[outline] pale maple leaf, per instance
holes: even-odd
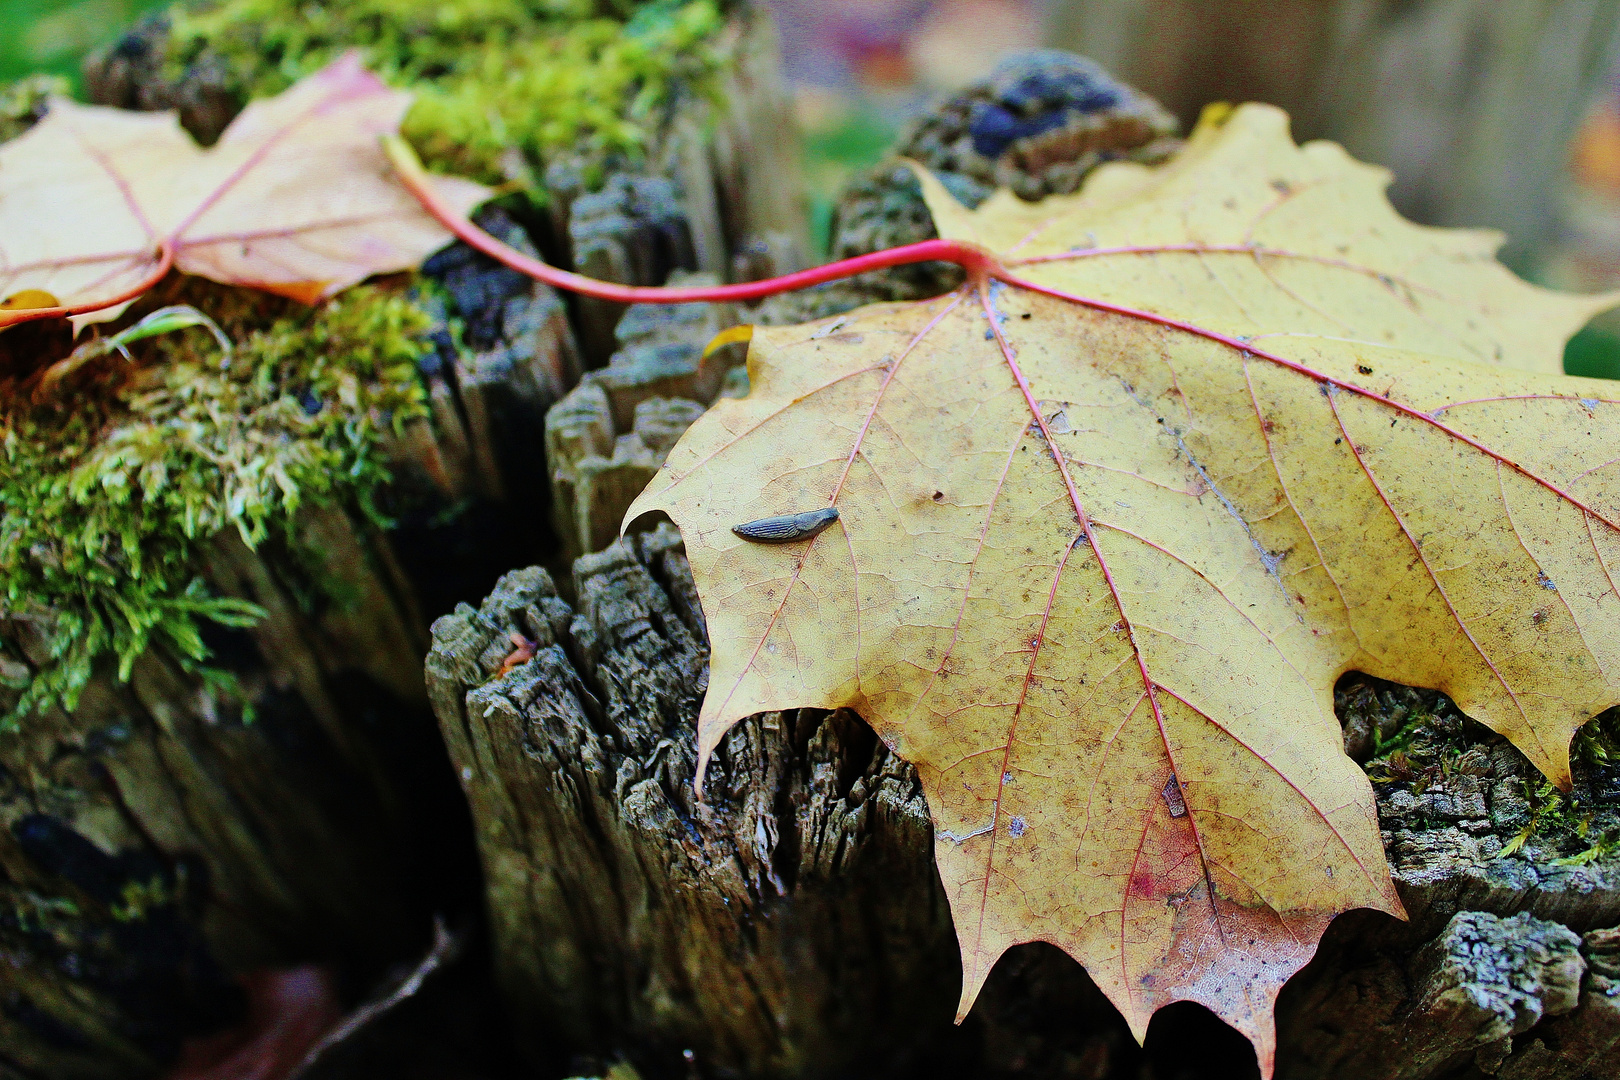
[[[754,331],[746,399],[720,401],[689,430],[625,520],[663,509],[681,529],[712,639],[711,677],[698,724],[702,760],[742,716],[790,707],[854,707],[920,775],[934,819],[936,855],[962,950],[964,1015],[1000,953],[1020,942],[1048,940],[1079,960],[1141,1038],[1155,1010],[1178,999],[1203,1003],[1250,1038],[1266,1076],[1273,1070],[1275,997],[1338,912],[1367,907],[1399,915],[1367,778],[1342,751],[1331,688],[1347,670],[1445,691],[1467,712],[1507,736],[1556,782],[1567,786],[1574,729],[1620,697],[1620,405],[1612,383],[1555,375],[1564,338],[1616,297],[1569,297],[1525,285],[1493,261],[1494,235],[1422,228],[1400,220],[1382,196],[1387,176],[1324,142],[1296,147],[1278,110],[1250,105],[1203,125],[1166,167],[1104,166],[1078,194],[1027,206],[1004,194],[969,212],[925,175],[924,189],[942,238],[976,242],[993,255],[959,292],[918,304],[869,307],[826,323]],[[753,544],[732,532],[742,522],[832,507],[840,516],[815,537],[784,545]]]
[[[313,303],[373,275],[412,268],[451,237],[401,185],[384,157],[379,138],[395,133],[412,97],[383,85],[351,52],[273,98],[250,103],[210,149],[198,146],[172,112],[138,113],[52,99],[46,117],[26,133],[0,146],[0,297],[43,296],[72,311],[79,323],[113,318],[172,263],[179,270],[228,284],[254,287]],[[431,181],[444,199],[464,213],[489,197],[490,191],[469,181],[435,176]],[[36,311],[0,311],[0,326],[37,315]]]

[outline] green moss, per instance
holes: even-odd
[[[177,892],[163,873],[156,873],[143,880],[138,879],[125,882],[119,892],[118,898],[109,905],[110,913],[115,921],[124,923],[148,920],[157,909],[174,904],[178,900]]]
[[[1381,682],[1377,693],[1355,700],[1354,708],[1376,712],[1373,755],[1364,766],[1372,782],[1387,792],[1401,787],[1419,797],[1432,788],[1449,789],[1454,778],[1464,775],[1478,776],[1490,792],[1493,822],[1511,830],[1496,857],[1505,858],[1526,853],[1551,865],[1582,865],[1611,860],[1620,849],[1620,710],[1608,710],[1577,731],[1571,746],[1574,783],[1571,791],[1560,791],[1518,753],[1505,759],[1492,752],[1506,740],[1463,716],[1447,696]],[[1502,785],[1517,793],[1520,811],[1501,814]],[[1449,819],[1435,819],[1430,826],[1445,825]]]
[[[195,329],[136,345],[133,370],[116,356],[85,368],[52,401],[30,405],[18,394],[0,416],[0,568],[8,616],[38,621],[51,660],[14,684],[21,694],[7,722],[50,704],[72,709],[98,658],[111,654],[125,679],[138,655],[158,644],[187,665],[207,672],[202,621],[242,626],[260,613],[246,601],[211,594],[201,575],[207,544],[219,532],[234,528],[249,545],[288,535],[292,516],[303,503],[337,501],[376,516],[372,494],[388,477],[378,445],[385,429],[426,411],[416,367],[429,319],[419,306],[382,286],[364,286],[318,308],[285,314],[260,330],[243,329],[263,305],[251,299],[220,320],[238,340],[228,360],[207,332]]]
[[[0,143],[24,132],[43,116],[48,98],[54,95],[67,96],[70,90],[68,79],[47,75],[32,75],[8,84],[0,84]]]
[[[203,8],[175,10],[171,33],[171,78],[200,62],[222,65],[230,85],[245,98],[275,94],[352,47],[361,49],[369,66],[391,83],[416,91],[417,99],[405,121],[404,132],[433,166],[493,183],[514,181],[538,194],[530,171],[559,150],[581,151],[599,157],[642,154],[668,107],[684,94],[710,94],[726,56],[719,42],[723,20],[714,0],[675,0],[619,5],[614,13],[598,14],[589,0],[321,0],[223,0]]]
[[[1592,767],[1620,767],[1620,709],[1610,709],[1600,714],[1577,731],[1572,746],[1573,756]]]
[[[305,500],[337,500],[377,517],[373,496],[386,477],[378,444],[384,427],[425,411],[415,365],[428,319],[419,307],[384,288],[357,288],[315,312],[287,313],[278,301],[237,290],[214,290],[203,307],[238,344],[228,365],[207,332],[195,329],[136,344],[133,370],[116,357],[88,364],[50,403],[0,405],[0,568],[7,619],[32,622],[50,660],[35,670],[0,655],[0,680],[19,693],[6,724],[40,707],[72,708],[98,660],[112,656],[122,678],[146,649],[160,647],[207,676],[204,623],[245,624],[261,614],[249,603],[210,592],[202,567],[211,537],[233,527],[250,544],[288,535],[292,517]],[[534,175],[555,155],[600,163],[646,154],[675,102],[712,91],[727,60],[719,0],[215,0],[171,9],[165,71],[176,82],[196,71],[223,72],[227,87],[245,99],[274,94],[356,46],[382,78],[417,94],[405,131],[435,167],[498,183],[516,180],[538,198]],[[21,131],[37,113],[37,86],[0,100],[0,122]]]

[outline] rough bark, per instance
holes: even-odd
[[[572,607],[539,568],[510,573],[476,611],[468,605],[435,623],[429,690],[478,827],[499,982],[517,1029],[529,1033],[532,1051],[627,1055],[650,1076],[680,1075],[689,1049],[702,1076],[823,1076],[855,1061],[874,1071],[932,1067],[953,1075],[1175,1076],[1183,1065],[1241,1075],[1255,1067],[1246,1044],[1193,1006],[1164,1011],[1141,1052],[1077,966],[1044,945],[1020,948],[1002,962],[964,1030],[949,1026],[959,976],[954,939],[933,869],[929,817],[912,769],[888,753],[853,715],[806,710],[750,718],[721,747],[704,804],[691,798],[692,724],[706,679],[703,624],[677,534],[666,524],[575,562]],[[1575,840],[1538,833],[1514,854],[1502,852],[1530,819],[1523,792],[1534,771],[1510,746],[1460,718],[1439,695],[1352,681],[1339,702],[1353,750],[1367,725],[1437,731],[1407,759],[1412,775],[1377,784],[1388,855],[1411,923],[1363,912],[1338,919],[1315,962],[1291,983],[1281,1003],[1279,1077],[1379,1080],[1606,1076],[1619,1067],[1614,987],[1620,863],[1606,855],[1580,865],[1552,861]],[[1588,811],[1600,831],[1620,807],[1601,770],[1582,768]]]
[[[998,187],[1007,187],[1027,201],[1076,191],[1093,168],[1114,159],[1157,165],[1180,146],[1175,119],[1156,102],[1079,55],[1046,50],[1010,55],[983,81],[963,89],[919,119],[901,138],[891,157],[851,180],[840,194],[833,217],[828,254],[841,260],[938,236],[914,173],[901,159],[926,165],[962,204],[976,207]],[[768,300],[760,307],[755,320],[773,326],[836,315],[864,303],[921,299],[947,291],[961,284],[961,270],[952,263],[929,263],[877,272]]]
[[[251,551],[234,538],[221,538],[205,573],[217,592],[256,600],[271,613],[250,632],[213,632],[214,661],[238,680],[240,699],[188,673],[158,649],[141,659],[129,684],[100,671],[73,716],[52,715],[0,740],[0,1074],[134,1078],[153,1073],[172,1057],[181,1038],[222,1023],[240,1010],[231,976],[260,965],[319,959],[364,983],[379,965],[420,951],[433,910],[471,903],[475,880],[463,809],[423,696],[427,617],[484,594],[502,570],[549,557],[551,540],[550,484],[544,463],[545,412],[578,382],[582,369],[607,362],[622,308],[576,304],[456,244],[430,259],[418,286],[440,323],[422,370],[431,414],[404,427],[388,448],[395,480],[378,496],[396,526],[385,532],[336,506],[304,513],[295,551],[272,543]],[[546,172],[548,212],[525,222],[550,260],[628,284],[659,284],[674,270],[774,274],[801,265],[806,250],[795,146],[768,21],[742,11],[731,30],[737,58],[718,101],[684,100],[636,164],[610,163],[605,182],[594,193],[559,154]],[[144,21],[85,67],[91,101],[137,109],[179,109],[182,124],[211,143],[245,103],[216,57],[180,69],[168,65],[168,26],[161,16]],[[642,442],[633,459],[665,449],[699,406],[642,399],[617,371],[602,378]],[[35,626],[7,623],[7,676],[43,660]],[[534,252],[524,228],[498,211],[480,223],[512,245]],[[679,386],[686,349],[660,355]]]
[[[1604,716],[1577,739],[1575,791],[1556,795],[1523,756],[1504,740],[1461,716],[1445,696],[1352,676],[1336,694],[1348,754],[1370,764],[1391,872],[1411,920],[1405,924],[1367,913],[1351,913],[1332,924],[1316,958],[1286,989],[1280,1003],[1279,1078],[1422,1080],[1490,1075],[1581,1078],[1620,1072],[1608,971],[1620,906],[1620,862],[1607,848],[1620,817],[1620,787],[1614,767],[1580,750],[1612,720]],[[1396,748],[1373,756],[1377,743]]]
[[[553,527],[561,548],[560,566],[565,567],[578,555],[603,549],[617,537],[624,512],[654,474],[680,435],[722,393],[740,394],[746,391],[746,373],[734,366],[742,359],[742,349],[728,346],[704,357],[704,349],[713,336],[737,321],[730,305],[642,305],[631,306],[614,331],[619,345],[606,366],[588,373],[574,390],[548,412],[545,419],[546,463],[550,478]],[[714,280],[705,274],[676,278],[689,284]]]
[[[1442,697],[1365,681],[1347,683],[1340,702],[1349,753],[1364,762],[1421,714],[1433,735],[1410,775],[1383,775],[1378,788],[1391,866],[1413,922],[1353,914],[1335,924],[1317,961],[1285,993],[1279,1077],[1460,1077],[1485,1068],[1501,1075],[1598,1076],[1613,1068],[1606,985],[1590,973],[1576,1008],[1569,972],[1584,963],[1573,933],[1599,934],[1620,921],[1620,869],[1606,856],[1578,863],[1585,842],[1536,834],[1514,854],[1503,853],[1532,822],[1535,772],[1508,744],[1460,718]],[[650,306],[620,327],[630,343],[646,318],[665,340],[684,341],[684,354],[624,349],[548,415],[548,449],[558,526],[571,555],[610,544],[626,507],[708,393],[691,360],[713,327],[694,309],[679,322]],[[1031,946],[1003,963],[964,1034],[945,1032],[934,1015],[925,1041],[937,1046],[967,1039],[965,1054],[986,1074],[1041,1064],[1097,1076],[1124,1075],[1142,1060],[1094,988],[1053,951]],[[944,106],[912,135],[908,149],[943,171],[970,200],[1013,169],[1030,186],[1073,187],[1086,168],[1064,168],[1062,153],[1100,155],[1080,139],[1055,147],[1049,134],[1010,142],[997,160],[978,153],[974,127],[992,107],[1050,129],[1042,109],[1064,109],[1098,78],[1048,57],[1006,64],[999,77]],[[837,217],[838,255],[850,255],[931,235],[907,173],[881,170],[850,188]],[[463,722],[464,741],[452,745],[466,783],[515,803],[534,779],[508,776],[500,762],[471,754],[475,741],[539,734],[525,711],[509,709]],[[773,322],[831,314],[863,301],[918,295],[950,284],[927,269],[768,303],[754,318]],[[436,710],[462,717],[462,697],[500,665],[520,624],[503,623],[498,591],[480,617],[463,610],[454,631],[490,650],[483,670],[435,668]],[[1153,115],[1149,103],[1077,124],[1121,134],[1113,153],[1162,153],[1142,138],[1163,132],[1136,117]],[[1603,836],[1620,808],[1620,788],[1587,768],[1582,795],[1592,837]],[[504,956],[506,989],[517,1017],[539,1015],[548,999],[517,952]],[[1185,1008],[1166,1011],[1146,1056],[1160,1075],[1175,1075],[1175,1036],[1204,1021]],[[545,850],[529,847],[521,856],[480,832],[486,864],[550,866]],[[838,1051],[822,1047],[772,1065],[781,1075],[832,1067]],[[505,924],[533,925],[518,901],[491,893],[491,907]],[[612,1025],[625,1052],[658,1058],[657,1041]],[[603,1050],[601,1028],[568,1028],[563,1040]],[[1470,951],[1474,966],[1441,962],[1453,946]],[[1245,1046],[1228,1042],[1220,1053],[1253,1067]],[[1045,1025],[1016,1023],[1033,1008],[1050,1009]],[[1053,1037],[1078,1015],[1086,1017],[1080,1036]],[[659,576],[673,604],[690,586]],[[874,1040],[900,1045],[918,1033],[885,1031]],[[435,647],[442,662],[452,624],[445,622]],[[597,564],[585,559],[576,578],[594,578]],[[566,976],[548,992],[566,998]],[[755,1049],[749,1063],[768,1060],[769,1050]],[[624,577],[626,588],[659,589]],[[475,818],[492,812],[475,798]],[[927,863],[927,844],[911,856]],[[678,401],[648,398],[672,391]],[[679,807],[679,788],[665,796]]]
[[[235,692],[197,678],[155,648],[139,659],[128,684],[106,670],[94,677],[74,713],[35,714],[0,744],[0,934],[9,962],[0,967],[0,1058],[28,1076],[111,1077],[150,1075],[172,1057],[182,1037],[233,1016],[234,990],[227,973],[314,958],[360,974],[417,946],[432,908],[457,901],[444,830],[454,830],[458,814],[425,717],[414,651],[420,626],[404,616],[348,517],[334,510],[307,516],[304,535],[327,546],[325,568],[367,606],[304,612],[297,601],[299,567],[271,551],[250,552],[235,536],[216,545],[213,576],[223,587],[261,603],[270,615],[251,630],[216,635],[217,664],[238,680]],[[43,662],[36,627],[14,621],[3,628],[7,646],[30,662]]]
[[[753,311],[733,311],[726,305],[636,305],[617,328],[617,347],[605,368],[588,373],[578,388],[546,415],[547,455],[555,529],[562,546],[561,568],[582,553],[601,550],[618,535],[623,515],[690,421],[719,395],[746,393],[742,348],[731,348],[704,359],[701,354],[713,334],[741,319],[767,324],[795,323],[837,314],[866,302],[920,299],[946,291],[961,282],[959,269],[948,263],[895,269],[771,299]],[[897,149],[897,155],[929,166],[963,202],[976,206],[1000,183],[1031,199],[1075,190],[1089,171],[1107,160],[1162,161],[1177,145],[1173,119],[1159,106],[1081,58],[1045,51],[1009,58],[986,82],[967,88],[922,119]],[[844,259],[936,236],[914,174],[904,165],[891,160],[852,182],[840,198],[834,222],[831,256]],[[768,109],[773,99],[768,94],[754,109]]]
[[[618,163],[600,187],[588,187],[586,157],[560,156],[545,169],[547,254],[554,262],[601,280],[638,285],[662,285],[677,271],[703,273],[718,280],[748,280],[786,273],[808,264],[809,245],[796,130],[780,70],[774,29],[768,18],[743,10],[733,19],[733,60],[717,100],[684,99],[639,164]],[[613,333],[627,306],[589,298],[576,298],[575,308],[580,341],[587,368],[602,367],[622,345]]]
[[[487,880],[496,970],[517,1024],[538,1056],[554,1045],[631,1057],[666,1073],[690,1050],[708,1075],[795,1076],[913,1050],[915,1033],[951,1010],[957,962],[942,897],[927,859],[929,819],[915,776],[849,714],[804,710],[752,718],[711,769],[706,803],[693,797],[691,724],[706,676],[706,642],[689,572],[675,532],[668,525],[575,563],[577,612],[559,598],[544,570],[510,573],[477,611],[466,605],[436,623],[428,684],[478,827]],[[520,638],[535,644],[534,657],[492,680]]]

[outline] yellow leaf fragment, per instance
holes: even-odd
[[[39,289],[24,289],[0,299],[0,310],[28,310],[58,306],[59,302],[53,294]]]
[[[392,176],[378,138],[396,132],[411,96],[387,88],[350,53],[276,97],[248,105],[212,148],[200,148],[180,126],[174,112],[136,113],[53,99],[45,118],[27,133],[0,146],[0,295],[45,290],[70,307],[137,290],[159,264],[160,247],[171,245],[178,269],[229,284],[253,286],[314,303],[374,274],[411,268],[451,237]],[[437,178],[442,193],[463,213],[488,197],[487,190],[468,181]],[[80,323],[115,318],[121,305],[79,316]]]
[[[1524,282],[1494,260],[1502,239],[1495,231],[1430,228],[1413,224],[1397,215],[1383,194],[1391,178],[1383,168],[1355,161],[1337,144],[1317,141],[1298,147],[1288,138],[1287,115],[1275,108],[1250,104],[1218,123],[1202,122],[1179,155],[1158,169],[1121,161],[1098,168],[1079,192],[1030,204],[1002,189],[973,212],[959,205],[932,176],[922,175],[925,196],[942,237],[972,241],[1001,254],[1008,263],[1083,253],[1064,262],[1064,286],[1102,300],[1116,300],[1237,336],[1260,334],[1362,341],[1464,360],[1510,364],[1546,374],[1562,374],[1562,343],[1594,315],[1615,305],[1620,294],[1582,296],[1553,292]],[[1219,193],[1209,191],[1210,177],[1220,177]]]
[[[1401,914],[1380,843],[1370,783],[1342,752],[1331,687],[1348,669],[1448,692],[1465,711],[1503,733],[1563,785],[1574,728],[1620,697],[1620,398],[1612,384],[1549,374],[1565,335],[1613,298],[1567,297],[1523,285],[1492,261],[1493,237],[1412,227],[1382,201],[1383,175],[1324,143],[1296,148],[1276,110],[1248,105],[1196,133],[1185,153],[1159,170],[1106,167],[1077,195],[1028,206],[1001,195],[968,213],[924,177],[942,236],[985,245],[1004,268],[931,302],[865,308],[834,323],[753,330],[747,398],[721,401],[691,428],[625,519],[663,509],[683,533],[714,649],[697,738],[704,759],[742,716],[787,707],[853,707],[920,773],[934,818],[936,851],[963,954],[965,1013],[998,956],[1017,942],[1051,941],[1080,961],[1141,1037],[1155,1009],[1176,1000],[1200,1001],[1248,1036],[1270,1076],[1276,996],[1338,913],[1361,906]],[[825,530],[792,544],[751,544],[734,526],[820,507],[839,511]]]

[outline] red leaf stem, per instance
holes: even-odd
[[[78,305],[20,309],[0,311],[0,330],[27,322],[57,318],[67,318],[109,308],[137,299],[158,284],[173,266],[175,259],[174,243],[172,239],[161,240],[156,252],[157,260],[148,276],[118,295]]]
[[[992,255],[975,244],[937,239],[893,248],[765,280],[709,287],[674,287],[632,286],[602,281],[553,267],[511,248],[455,212],[435,191],[430,177],[408,145],[397,136],[384,137],[384,149],[404,185],[416,197],[429,214],[469,246],[518,271],[558,288],[600,299],[624,303],[675,303],[749,301],[789,292],[875,270],[932,261],[952,262],[974,275],[991,274],[1000,267]]]

